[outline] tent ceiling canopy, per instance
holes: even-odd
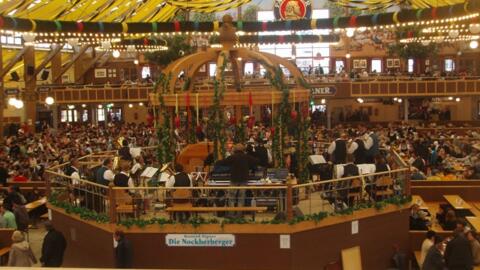
[[[175,15],[178,10],[183,9],[199,12],[216,12],[231,9],[250,2],[250,0],[227,0],[223,1],[207,0],[167,0],[163,1],[153,0],[4,0],[0,5],[0,15],[22,18],[45,20],[84,21],[125,22],[157,22],[168,21]]]

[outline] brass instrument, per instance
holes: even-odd
[[[118,169],[119,168],[119,164],[120,158],[117,156],[115,156],[113,160],[113,169],[114,171]]]
[[[173,165],[170,161],[169,163],[164,164],[160,170],[161,173],[165,173],[164,172],[170,175],[170,176],[174,176],[176,173],[173,167]]]

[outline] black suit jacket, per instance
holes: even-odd
[[[248,180],[249,174],[249,170],[255,168],[259,161],[255,158],[242,152],[236,152],[228,157],[222,160],[218,161],[216,165],[222,166],[226,166],[230,167],[231,181],[232,184],[245,184]]]
[[[457,235],[447,244],[446,249],[444,255],[446,263],[449,269],[456,269],[469,270],[473,268],[473,259],[472,254],[471,245],[468,239],[462,234],[461,235]]]
[[[64,251],[65,251],[67,245],[66,240],[62,233],[58,231],[54,230],[50,230],[44,238],[42,249],[42,255],[40,261],[47,267],[60,267],[63,262]]]
[[[442,255],[438,249],[434,246],[432,246],[428,251],[422,266],[422,270],[445,270],[446,266]]]

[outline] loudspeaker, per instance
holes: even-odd
[[[13,81],[19,81],[20,79],[20,78],[17,72],[15,71],[14,71],[10,73],[11,79]]]
[[[45,69],[44,69],[41,75],[41,80],[47,80],[49,76],[49,71]]]
[[[35,70],[34,66],[29,65],[28,67],[27,65],[27,75],[31,76],[34,75]]]

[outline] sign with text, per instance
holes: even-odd
[[[42,86],[38,87],[37,86],[37,91],[39,92],[48,93],[51,89],[50,87]]]
[[[18,92],[20,92],[18,88],[6,88],[5,91],[5,95],[16,95],[20,93]]]
[[[334,86],[323,86],[319,87],[315,87],[311,88],[311,94],[314,96],[333,95],[335,95],[336,91],[336,87]]]
[[[170,247],[233,247],[235,244],[235,236],[232,234],[167,234],[165,238],[166,245]]]

